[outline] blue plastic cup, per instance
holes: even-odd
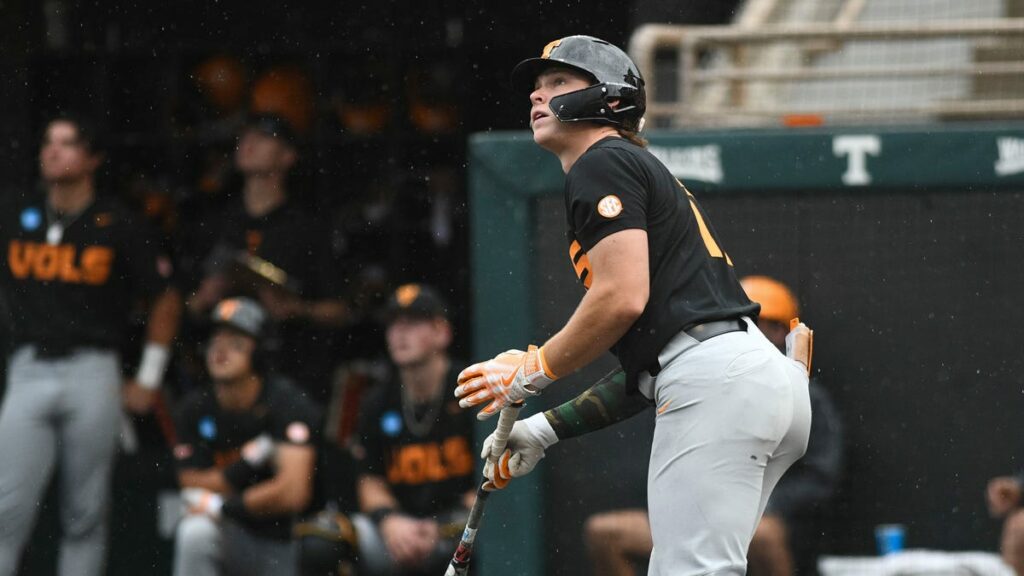
[[[876,542],[879,555],[886,555],[899,552],[904,549],[905,531],[904,525],[900,524],[885,524],[876,526],[875,531]]]

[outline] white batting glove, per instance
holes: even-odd
[[[545,449],[558,442],[558,437],[543,413],[539,413],[515,423],[509,436],[506,450],[499,459],[496,465],[488,459],[494,439],[494,432],[485,439],[481,457],[486,459],[484,474],[496,489],[504,488],[512,478],[523,476],[531,472],[545,455]]]
[[[456,397],[460,398],[460,406],[466,408],[489,402],[477,415],[478,419],[483,420],[496,414],[503,408],[538,394],[558,377],[547,366],[542,348],[531,345],[526,352],[518,350],[509,350],[490,360],[471,365],[462,371],[458,377],[458,386],[455,390]]]
[[[198,515],[205,515],[215,520],[221,519],[221,512],[223,505],[223,499],[221,495],[202,488],[187,488],[182,490],[181,495],[187,514]]]
[[[268,434],[263,433],[243,445],[241,449],[241,456],[248,464],[254,468],[259,469],[271,462],[276,452],[276,446],[272,438]]]

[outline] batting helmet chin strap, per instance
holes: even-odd
[[[616,86],[604,84],[597,84],[586,88],[557,96],[551,99],[549,105],[552,112],[561,122],[587,121],[619,127],[638,133],[642,127],[642,118],[637,116],[638,105],[632,103],[637,99],[637,89],[630,86]],[[614,99],[620,104],[616,107],[610,106]]]

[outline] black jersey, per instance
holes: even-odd
[[[241,201],[231,205],[223,220],[223,226],[217,243],[219,247],[243,251],[267,261],[288,274],[290,288],[295,289],[304,299],[313,299],[338,296],[337,268],[333,261],[329,232],[316,218],[288,202],[261,216],[252,217],[245,210]]]
[[[433,402],[418,406],[404,401],[401,386],[397,379],[379,384],[364,399],[360,413],[359,436],[361,445],[353,451],[360,464],[360,473],[384,477],[404,512],[419,517],[432,517],[461,504],[464,493],[473,488],[474,459],[471,444],[475,418],[471,411],[461,409],[453,395],[458,373],[452,371],[448,376],[444,392]]]
[[[630,390],[635,391],[637,373],[647,370],[658,371],[657,355],[679,331],[704,322],[758,314],[759,306],[748,299],[737,279],[729,256],[725,253],[710,223],[693,197],[650,152],[621,138],[609,137],[594,144],[577,161],[566,176],[565,194],[571,262],[581,282],[589,288],[594,278],[586,252],[607,236],[626,229],[644,229],[648,237],[650,296],[644,312],[612,349],[626,372]]]
[[[259,217],[248,216],[240,200],[226,214],[218,243],[221,254],[225,250],[242,251],[265,260],[287,273],[289,287],[305,300],[333,299],[341,297],[339,265],[332,249],[330,232],[317,218],[290,203],[286,203]],[[283,322],[279,329],[281,348],[272,360],[274,367],[281,372],[290,376],[305,390],[311,393],[317,401],[325,401],[330,394],[329,373],[336,358],[332,329],[315,326],[307,318]],[[237,286],[238,292],[231,295],[245,295],[258,298],[258,286]]]
[[[217,402],[213,388],[196,390],[186,396],[179,407],[176,420],[177,443],[174,453],[178,469],[223,469],[241,458],[240,450],[246,442],[266,433],[277,443],[315,447],[321,435],[321,416],[318,408],[305,398],[299,390],[282,379],[273,376],[265,379],[257,401],[249,410],[239,412],[222,409]],[[292,515],[247,520],[247,527],[262,536],[281,539],[290,539]],[[266,473],[260,480],[269,479],[270,474]]]
[[[78,347],[118,348],[122,345],[133,300],[151,298],[170,286],[170,260],[162,254],[155,234],[114,199],[100,197],[76,217],[50,218],[43,197],[33,201],[11,203],[0,212],[0,281],[8,304],[13,345],[36,344],[43,353],[61,354]],[[57,221],[64,232],[47,238],[49,229]]]

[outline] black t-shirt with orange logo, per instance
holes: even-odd
[[[13,344],[36,344],[42,353],[63,354],[80,347],[120,348],[128,324],[132,302],[153,297],[170,286],[171,261],[163,255],[156,235],[115,200],[100,196],[78,216],[64,216],[59,219],[63,232],[48,239],[48,230],[57,218],[48,216],[44,198],[35,201],[15,202],[3,207],[0,216],[0,282],[9,307]]]
[[[360,444],[352,451],[360,466],[360,473],[384,477],[403,512],[418,517],[435,517],[461,504],[463,495],[475,486],[473,476],[475,461],[471,444],[475,418],[472,411],[461,409],[453,394],[458,372],[452,370],[447,377],[444,392],[433,402],[403,405],[402,386],[396,378],[378,385],[368,393],[361,406],[359,430]],[[462,365],[453,361],[452,367]]]
[[[570,260],[581,282],[589,289],[594,279],[587,252],[610,234],[629,229],[641,229],[647,231],[650,280],[650,296],[644,312],[612,349],[625,370],[630,389],[635,391],[637,373],[657,368],[657,355],[679,331],[701,323],[758,314],[759,306],[748,299],[738,281],[731,262],[706,216],[695,199],[664,165],[647,150],[618,137],[608,137],[594,144],[577,161],[566,176],[565,193]]]
[[[263,434],[268,434],[275,443],[316,447],[321,437],[321,415],[319,409],[296,388],[283,379],[272,376],[265,379],[258,399],[251,409],[244,411],[231,411],[221,408],[217,402],[212,387],[194,391],[184,398],[179,407],[175,421],[177,437],[174,453],[177,469],[223,469],[241,458],[241,446]],[[263,536],[281,539],[290,539],[292,515],[251,519],[245,523],[248,528]],[[256,481],[272,478],[272,472],[267,468]]]

